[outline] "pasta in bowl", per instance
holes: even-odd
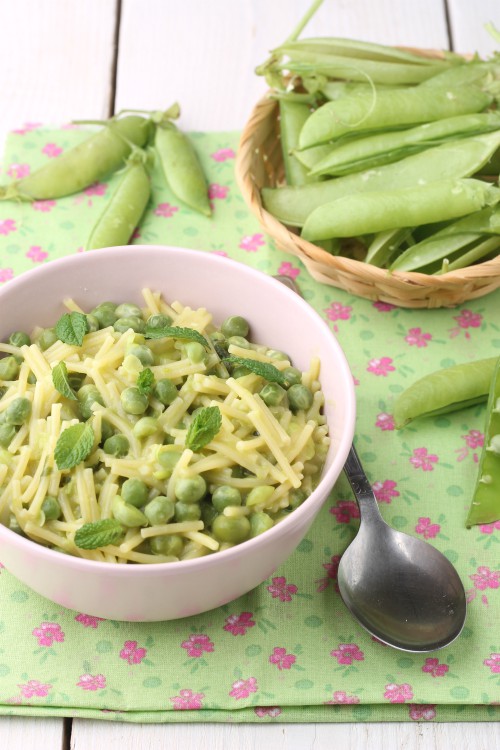
[[[129,620],[172,619],[204,611],[242,595],[266,578],[298,545],[340,473],[352,439],[355,412],[352,379],[344,355],[324,322],[303,300],[270,277],[224,258],[180,248],[135,246],[96,251],[51,263],[8,284],[0,294],[2,307],[10,311],[0,330],[0,538],[2,561],[12,573],[45,596],[65,606],[99,616]]]

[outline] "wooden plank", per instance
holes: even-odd
[[[485,23],[492,22],[500,32],[500,3],[496,0],[476,0],[472,3],[465,0],[447,0],[448,4],[451,33],[454,48],[458,51],[478,52],[482,56],[488,56],[500,49],[500,42],[496,42],[485,28]]]
[[[2,94],[0,100],[0,141],[3,145],[6,133],[28,121],[60,125],[77,118],[102,118],[108,115],[111,94],[114,51],[113,46],[116,12],[116,0],[86,0],[85,4],[74,0],[17,0],[0,3],[0,27],[2,31],[2,43],[0,47],[0,69],[2,73]]]
[[[11,750],[64,750],[64,724],[62,719],[50,719],[7,717],[0,717],[0,747]]]

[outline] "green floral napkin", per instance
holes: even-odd
[[[465,521],[483,438],[484,406],[425,421],[395,432],[391,415],[394,397],[416,378],[437,368],[481,357],[500,355],[500,291],[450,310],[408,310],[371,302],[312,280],[300,261],[277,250],[245,206],[234,179],[234,162],[238,133],[192,134],[208,175],[214,218],[197,217],[174,198],[157,172],[153,176],[154,199],[133,241],[139,244],[171,244],[229,256],[270,274],[281,273],[296,278],[306,299],[326,321],[346,352],[357,387],[358,411],[356,445],[387,522],[438,547],[455,564],[468,592],[469,608],[465,629],[457,642],[438,652],[422,655],[399,652],[377,642],[355,623],[340,599],[336,579],[339,557],[357,531],[358,511],[347,482],[342,475],[311,531],[288,561],[257,589],[217,610],[179,621],[147,624],[106,621],[52,604],[21,584],[3,568],[0,572],[0,714],[70,716],[143,722],[182,722],[488,721],[499,720],[500,686],[500,522],[465,530]],[[0,203],[0,283],[12,278],[62,256],[81,251],[91,227],[112,194],[116,177],[67,199],[26,204]],[[50,130],[30,123],[8,137],[3,178],[21,176],[85,137],[85,131],[69,127]]]

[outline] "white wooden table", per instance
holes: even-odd
[[[1,45],[0,142],[9,130],[29,121],[60,125],[74,119],[99,119],[125,108],[161,109],[178,100],[182,106],[181,127],[187,130],[240,130],[244,124],[254,103],[265,90],[264,81],[253,74],[255,66],[264,60],[269,49],[285,39],[310,4],[310,0],[92,0],[4,0],[0,4]],[[344,750],[358,748],[424,750],[458,747],[481,750],[500,747],[499,724],[403,724],[243,725],[131,725],[86,720],[17,718],[0,717],[0,747],[15,750],[87,750],[91,748],[115,750],[170,748],[221,748],[295,750],[325,750],[337,745]],[[326,0],[307,28],[307,35],[336,35],[394,44],[491,54],[496,45],[483,27],[490,20],[500,29],[500,1],[492,0]]]

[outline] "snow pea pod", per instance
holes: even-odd
[[[26,177],[0,188],[0,199],[43,200],[60,198],[80,191],[110,174],[122,166],[131,152],[134,145],[140,147],[147,143],[151,130],[151,121],[143,117],[131,115],[118,119],[111,119],[104,128],[41,167]]]
[[[142,153],[137,153],[131,155],[120,177],[120,181],[107,206],[94,227],[86,244],[86,250],[124,245],[128,243],[142,215],[149,200],[151,192],[150,180],[144,165],[144,157]]]
[[[285,173],[286,181],[288,185],[299,185],[317,181],[317,178],[310,176],[307,169],[296,157],[293,152],[297,145],[300,132],[305,122],[311,113],[310,107],[306,104],[288,101],[281,99],[279,104],[281,144]]]
[[[303,226],[309,214],[318,206],[346,195],[389,189],[394,187],[405,188],[419,185],[424,181],[429,182],[441,179],[467,177],[478,173],[500,146],[500,131],[446,143],[413,155],[394,163],[382,166],[378,168],[302,186],[295,187],[263,188],[261,192],[264,208],[284,224],[291,226]]]
[[[398,396],[395,401],[393,412],[395,428],[400,430],[416,418],[433,416],[437,416],[484,402],[487,400],[494,371],[498,361],[498,357],[492,357],[456,365],[433,372],[417,380]]]
[[[172,191],[177,197],[191,208],[206,216],[211,216],[211,211],[206,180],[197,154],[189,138],[171,122],[165,121],[157,126],[155,137],[155,149],[158,155],[166,180]]]
[[[433,89],[431,97],[428,90],[416,87],[393,90],[380,90],[375,93],[358,94],[327,103],[317,109],[305,123],[299,138],[300,148],[306,148],[320,144],[352,132],[381,130],[389,128],[399,128],[461,115],[479,112],[487,107],[493,101],[493,97],[473,86],[459,88],[443,87]]]
[[[464,216],[500,201],[500,188],[475,179],[470,178],[457,180],[441,180],[409,188],[348,195],[318,207],[308,217],[302,230],[302,236],[306,239],[312,241],[334,238],[353,237],[392,229],[424,225]]]
[[[490,382],[484,432],[484,443],[480,458],[477,477],[470,508],[465,524],[469,528],[474,525],[494,522],[500,519],[500,357],[496,363]]]

